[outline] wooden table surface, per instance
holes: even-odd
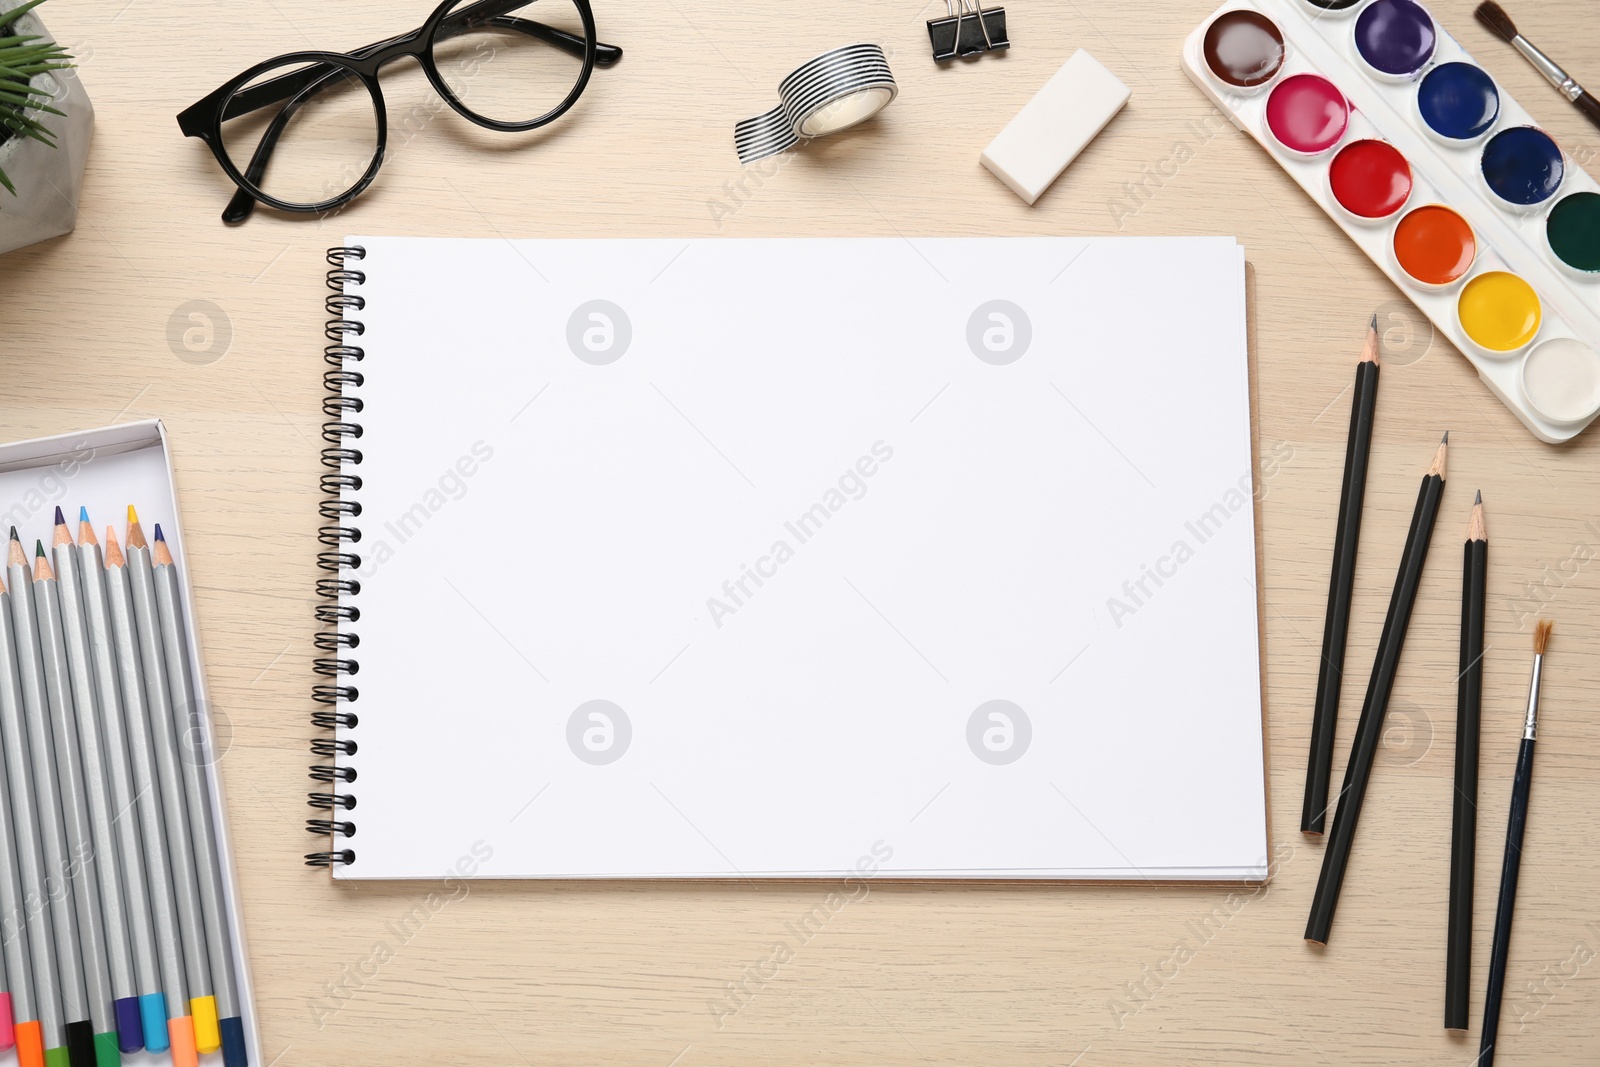
[[[623,63],[597,73],[575,112],[540,136],[490,135],[444,112],[395,149],[374,189],[341,216],[321,221],[262,212],[238,229],[217,219],[232,189],[200,143],[180,136],[174,114],[246,66],[288,50],[350,48],[420,25],[428,5],[374,0],[52,0],[45,21],[77,55],[98,116],[76,233],[0,258],[3,437],[10,440],[159,415],[172,436],[227,790],[266,1058],[280,1065],[481,1063],[642,1065],[905,1063],[1106,1064],[1197,1063],[1468,1064],[1473,1057],[1535,611],[1557,619],[1502,1031],[1502,1063],[1595,1063],[1600,1051],[1600,597],[1600,442],[1592,430],[1564,448],[1537,443],[1371,263],[1251,141],[1228,126],[1179,71],[1180,40],[1212,10],[1211,0],[1008,0],[1011,54],[941,71],[929,59],[923,24],[943,3],[595,1],[602,38],[625,46]],[[1286,457],[1260,487],[1272,845],[1281,865],[1267,888],[872,886],[765,980],[747,978],[826,886],[477,883],[402,941],[392,931],[437,885],[334,883],[300,862],[314,842],[304,832],[321,381],[323,251],[349,231],[482,237],[1235,234],[1252,262],[1259,444]],[[1342,767],[1418,482],[1442,430],[1453,432],[1449,485],[1331,948],[1313,952],[1300,937],[1323,849],[1297,826],[1352,374],[1366,316],[1378,309],[1388,342],[1350,647],[1361,680],[1347,686],[1336,770]],[[1471,1039],[1441,1031],[1461,541],[1475,488],[1484,492],[1492,535]],[[771,106],[778,78],[810,54],[861,38],[884,43],[903,91],[878,121],[751,172],[736,165],[731,124]],[[978,151],[1077,46],[1090,50],[1134,90],[1127,108],[1031,210],[978,166]],[[1445,26],[1591,171],[1600,135],[1471,15],[1472,0],[1433,0]],[[1584,0],[1513,4],[1518,24],[1586,83],[1600,88],[1600,36]],[[428,105],[416,68],[385,77],[390,113]],[[734,981],[755,991],[735,1014],[720,1010]],[[184,334],[197,307],[213,317],[211,337]],[[467,352],[440,372],[472,373]]]

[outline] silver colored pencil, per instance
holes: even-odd
[[[169,1019],[187,1016],[190,1012],[178,914],[164,824],[154,742],[152,735],[129,570],[113,531],[108,528],[106,546],[106,589],[124,701],[130,761],[135,800],[157,949],[157,964]]]
[[[62,614],[59,582],[51,573],[41,543],[38,547],[34,584],[34,605],[51,719],[62,816],[70,858],[70,873],[90,1018],[95,1034],[116,1031],[99,881],[99,867],[88,804],[89,790],[81,750],[81,734]]]
[[[106,750],[101,727],[103,678],[98,677],[91,648],[79,554],[64,523],[58,523],[53,549],[62,628],[78,734],[78,745],[92,846],[109,982],[108,1019],[112,1030],[119,1029],[115,1001],[137,998],[116,837]],[[113,674],[110,693],[115,700],[116,686]],[[96,1032],[103,1032],[96,1019]]]
[[[195,852],[202,910],[218,1016],[223,1019],[237,1018],[241,1015],[235,979],[231,937],[223,888],[224,877],[207,777],[210,764],[209,735],[195,696],[189,668],[189,647],[176,567],[157,523],[155,536],[153,576],[165,650],[175,729],[193,741],[180,755],[193,845]]]
[[[42,896],[47,908],[53,956],[48,950],[39,954],[51,963],[56,974],[49,984],[59,993],[59,1007],[51,1020],[51,999],[41,997],[41,1020],[46,1048],[65,1047],[67,1023],[88,1020],[87,995],[80,961],[81,953],[70,882],[66,877],[68,862],[66,834],[62,819],[43,663],[34,608],[33,581],[19,545],[14,530],[8,574],[11,589],[10,604],[15,633],[19,685],[22,695],[30,768],[32,773],[42,857]],[[35,973],[46,976],[48,969],[42,968]]]
[[[86,519],[81,523],[77,549],[92,659],[100,700],[100,722],[122,878],[121,882],[136,989],[141,996],[162,991],[156,956],[157,952],[149,900],[148,881],[129,750],[119,658],[111,620],[107,579],[102,552]]]
[[[4,937],[4,959],[15,1021],[43,1021],[34,989],[48,981],[47,992],[54,994],[54,967],[49,948],[48,915],[42,894],[43,862],[33,806],[31,771],[27,764],[22,715],[22,697],[16,669],[14,630],[9,592],[0,583],[0,745],[3,749],[4,782],[0,786],[0,923],[0,932]],[[42,952],[45,961],[33,958]],[[60,1015],[57,1006],[52,1021]]]
[[[195,999],[213,995],[196,867],[190,834],[186,800],[179,765],[179,750],[174,730],[170,694],[149,550],[138,527],[131,525],[126,552],[149,724],[154,749],[158,787],[162,801],[163,825],[172,875],[190,1002],[168,1008],[187,1012]]]

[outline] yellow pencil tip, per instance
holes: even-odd
[[[191,998],[190,1004],[193,1018],[195,1047],[199,1052],[206,1053],[214,1052],[220,1048],[220,1037],[218,1013],[214,996]]]
[[[139,521],[136,509],[133,505],[130,504],[127,509],[127,517],[129,523],[138,523]]]

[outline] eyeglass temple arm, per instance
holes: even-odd
[[[244,177],[252,184],[258,186],[277,143],[293,115],[316,94],[342,75],[349,75],[341,68],[331,68],[327,73],[304,88],[281,109],[266,129],[244,173]],[[233,224],[242,222],[249,218],[258,202],[241,187],[231,198],[221,217],[225,223]]]
[[[316,64],[303,70],[271,80],[235,96],[223,113],[223,120],[253,111],[289,97],[289,101],[264,132],[245,173],[246,180],[258,185],[277,143],[293,114],[307,101],[337,78],[343,70],[330,64]],[[531,20],[500,16],[470,22],[465,17],[475,9],[467,9],[444,21],[436,39],[447,39],[486,23],[523,32],[580,57],[584,49],[584,39]],[[248,220],[258,203],[251,194],[241,188],[233,195],[221,216],[224,223],[235,224]],[[363,47],[350,55],[362,59],[382,48],[414,38],[421,30]],[[597,43],[596,65],[612,66],[622,57],[622,48]],[[238,109],[232,103],[274,87],[281,86],[270,98],[259,103],[247,99]],[[489,0],[503,6],[506,0]]]

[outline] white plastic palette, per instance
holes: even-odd
[[[1515,207],[1496,196],[1484,180],[1480,164],[1485,137],[1457,145],[1445,142],[1424,125],[1417,104],[1417,85],[1427,72],[1446,62],[1476,62],[1435,20],[1437,42],[1432,58],[1409,78],[1382,78],[1362,61],[1353,42],[1358,14],[1368,3],[1330,12],[1306,0],[1234,0],[1211,14],[1183,43],[1182,64],[1189,77],[1240,129],[1251,135],[1472,363],[1488,386],[1540,440],[1555,444],[1572,439],[1600,413],[1600,275],[1588,276],[1567,266],[1553,252],[1545,233],[1549,209],[1575,191],[1600,192],[1600,186],[1564,152],[1565,176],[1558,191],[1535,208]],[[1468,221],[1477,240],[1477,257],[1463,276],[1444,286],[1422,285],[1401,268],[1392,244],[1396,225],[1410,210],[1428,204],[1443,204]],[[1410,163],[1413,187],[1403,207],[1384,219],[1359,219],[1333,197],[1328,166],[1342,147],[1361,139],[1385,140]],[[1286,149],[1267,126],[1267,101],[1274,87],[1296,74],[1319,74],[1341,91],[1352,109],[1342,136],[1324,151],[1309,156]],[[1512,273],[1530,284],[1542,305],[1539,327],[1528,343],[1500,353],[1476,344],[1464,329],[1457,309],[1462,290],[1475,279],[1494,270]],[[1272,21],[1284,37],[1284,62],[1272,77],[1249,89],[1227,83],[1210,70],[1201,51],[1209,24],[1228,11],[1254,11]],[[1486,138],[1515,126],[1538,125],[1498,84],[1500,111]]]

